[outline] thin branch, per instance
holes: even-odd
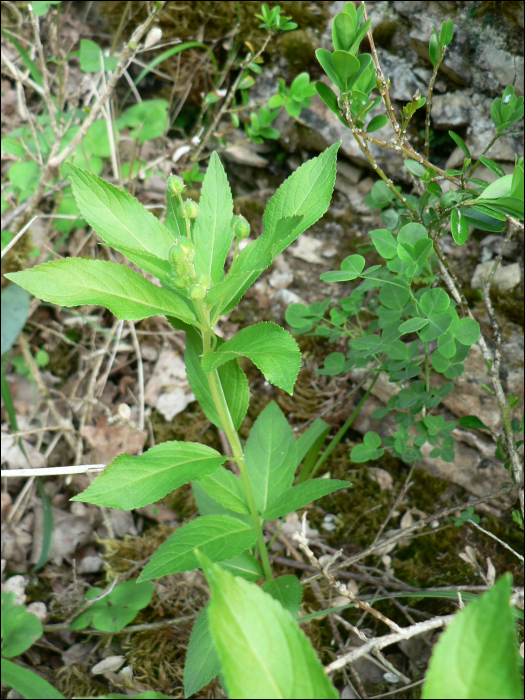
[[[329,674],[344,667],[346,665],[353,662],[362,656],[376,649],[379,650],[393,644],[441,627],[450,623],[454,619],[455,615],[446,615],[448,616],[436,617],[427,621],[421,622],[403,629],[399,632],[383,636],[375,639],[344,655],[325,667],[325,673]]]

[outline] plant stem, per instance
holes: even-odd
[[[234,426],[217,370],[212,370],[207,376],[213,400],[223,428],[231,448],[233,457],[239,468],[246,494],[249,509],[252,517],[258,545],[260,551],[262,564],[266,580],[273,581],[273,577],[265,542],[260,519],[255,502],[245,462],[242,446],[236,430]],[[205,355],[210,352],[211,340],[211,331],[203,331],[203,350]]]
[[[350,416],[332,440],[325,451],[317,461],[310,474],[305,475],[302,480],[304,481],[314,476],[319,469],[324,463],[341,440],[359,413],[362,407],[368,398],[379,376],[380,370],[378,370],[374,377],[370,386]]]

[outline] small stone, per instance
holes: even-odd
[[[119,670],[125,662],[125,658],[122,654],[108,657],[97,664],[92,668],[92,673],[95,675],[99,675],[108,672],[115,672]]]
[[[275,294],[274,299],[275,302],[280,302],[286,307],[293,303],[300,303],[305,304],[305,302],[300,296],[293,292],[287,289],[281,289]]]
[[[521,281],[521,268],[519,263],[515,263],[511,265],[505,266],[499,265],[495,273],[491,284],[500,291],[510,291],[519,285]],[[471,287],[474,289],[482,289],[493,267],[494,262],[486,262],[477,265],[473,276],[471,280]]]
[[[40,601],[36,601],[31,603],[26,607],[26,611],[31,613],[35,615],[43,624],[47,622],[49,615],[45,603]]]
[[[323,246],[323,241],[303,234],[299,239],[298,242],[290,251],[294,257],[298,258],[312,264],[319,264],[322,262],[318,252]]]

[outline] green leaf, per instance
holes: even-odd
[[[476,416],[470,415],[472,416],[465,416],[458,419],[459,426],[464,428],[471,429],[483,429],[491,432],[493,431],[489,428]]]
[[[451,19],[449,19],[442,23],[440,35],[440,43],[442,47],[448,46],[452,40],[454,31],[453,27],[453,23]]]
[[[333,54],[329,51],[325,49],[317,49],[315,53],[318,61],[326,74],[335,85],[341,90],[344,88],[333,65]],[[324,90],[319,91],[319,86],[323,83],[316,83],[316,89],[324,102],[323,93],[326,94]],[[336,99],[336,107],[337,105],[337,97]]]
[[[81,70],[85,73],[96,73],[102,70],[107,71],[114,71],[118,64],[118,57],[105,57],[100,47],[93,41],[86,39],[81,39],[79,57]]]
[[[456,345],[454,339],[454,335],[450,329],[444,334],[438,337],[438,347],[441,354],[445,357],[449,359],[453,357],[456,353]]]
[[[196,272],[210,276],[213,282],[218,282],[223,272],[225,261],[233,239],[233,231],[231,227],[231,222],[233,215],[233,201],[230,187],[222,164],[218,155],[215,151],[211,157],[203,182],[199,204],[199,211],[193,233],[195,244],[195,259],[194,263]]]
[[[202,360],[203,369],[207,373],[233,359],[242,356],[248,357],[260,370],[269,382],[281,388],[291,395],[301,364],[301,355],[297,343],[289,333],[274,323],[264,322],[242,329],[238,334],[218,348],[216,352],[205,355]]]
[[[292,429],[276,402],[271,401],[259,415],[251,430],[245,446],[245,457],[246,467],[257,507],[260,512],[264,512],[268,505],[291,486],[297,462],[296,443]]]
[[[457,341],[463,345],[470,346],[477,342],[480,336],[480,327],[478,322],[469,318],[462,318],[457,324],[454,329],[454,336]]]
[[[284,516],[306,505],[335,491],[352,486],[351,482],[337,480],[323,479],[311,479],[295,486],[280,494],[273,502],[269,504],[266,510],[263,514],[264,519],[269,520]]]
[[[207,376],[202,367],[201,360],[203,351],[202,340],[198,332],[188,325],[184,330],[186,331],[186,340],[185,361],[188,380],[192,390],[208,419],[218,427],[224,429],[213,399]],[[237,359],[233,359],[218,368],[219,379],[230,413],[234,427],[238,430],[247,412],[250,398],[248,380]],[[225,341],[218,337],[216,347],[221,347]]]
[[[428,320],[428,324],[420,331],[420,339],[424,342],[430,342],[435,340],[446,332],[452,323],[453,317],[449,309],[445,312],[436,314],[431,316]]]
[[[108,596],[96,601],[86,610],[79,615],[69,626],[72,631],[84,629],[91,624],[95,629],[110,633],[114,633],[120,631],[135,618],[140,610],[148,606],[153,595],[154,589],[153,585],[148,582],[138,583],[137,580],[123,582],[116,586]],[[85,596],[87,601],[101,595],[102,590],[98,588],[93,588],[88,590]]]
[[[315,420],[301,436],[296,442],[297,452],[297,459],[296,466],[298,466],[306,456],[310,450],[320,438],[325,438],[331,429],[330,425],[320,418],[316,418]]]
[[[505,177],[505,172],[499,164],[492,160],[484,157],[480,157],[479,159],[483,165],[484,165],[495,174],[499,177]]]
[[[317,93],[326,106],[335,114],[342,120],[341,112],[338,106],[337,97],[331,88],[320,81],[316,81],[315,85]]]
[[[410,298],[409,290],[397,284],[384,284],[380,291],[379,298],[382,304],[386,309],[402,311]]]
[[[20,655],[32,646],[36,640],[42,636],[43,632],[42,624],[39,618],[34,614],[26,611],[25,606],[16,603],[17,598],[14,593],[3,591],[1,595],[1,613],[2,627],[1,631],[2,641],[1,645],[3,657],[12,657]]]
[[[206,576],[212,595],[209,610],[210,626],[220,660],[228,697],[236,698],[262,697],[267,698],[339,698],[338,693],[325,673],[309,641],[286,609],[277,601],[254,584],[233,576],[219,566],[211,563],[208,558],[199,553],[200,564]]]
[[[352,17],[344,12],[337,15],[334,19],[332,27],[332,38],[334,47],[334,51],[349,51],[355,41],[356,35],[356,28]]]
[[[30,300],[28,292],[15,284],[11,284],[4,289],[1,294],[1,356],[11,349],[20,332],[24,328],[30,309]]]
[[[431,356],[432,365],[437,372],[442,373],[448,370],[451,364],[450,360],[442,355],[440,351],[436,350]]]
[[[393,259],[397,254],[397,242],[391,232],[385,229],[379,229],[370,232],[370,236],[377,251],[384,259]]]
[[[244,578],[249,581],[257,581],[265,576],[261,564],[249,551],[246,551],[241,554],[228,560],[220,562],[221,566],[234,575]]]
[[[349,79],[355,74],[356,74],[360,67],[360,63],[356,57],[346,51],[337,50],[332,55],[332,59],[333,67],[337,75],[345,90],[347,89]]]
[[[138,273],[122,265],[98,260],[88,260],[77,258],[68,258],[43,264],[29,270],[4,275],[38,298],[66,307],[92,304],[106,307],[118,318],[126,320],[139,320],[156,315],[172,315],[190,323],[196,320],[185,303],[170,291],[158,287]]]
[[[212,681],[221,671],[219,658],[213,640],[208,616],[209,604],[208,602],[196,619],[189,639],[184,670],[184,693],[188,698]]]
[[[169,441],[155,446],[139,456],[123,455],[117,456],[84,492],[75,496],[70,500],[91,503],[96,505],[126,510],[142,507],[157,501],[185,483],[205,477],[217,470],[226,458],[210,447],[198,443]]]
[[[470,603],[458,613],[442,634],[433,650],[422,694],[422,698],[522,698],[523,693],[518,664],[518,652],[515,627],[509,603],[511,591],[511,575],[505,574],[485,593],[477,600]]]
[[[416,223],[408,223],[401,227],[396,238],[398,243],[406,243],[412,246],[415,246],[416,242],[429,237],[426,229],[423,225]]]
[[[419,300],[419,305],[422,312],[425,316],[429,318],[447,311],[450,305],[450,298],[444,290],[440,288],[435,288],[424,293]]]
[[[282,607],[289,611],[293,619],[297,619],[303,596],[302,586],[296,576],[290,575],[285,575],[270,581],[266,581],[262,584],[261,589],[270,595],[282,605]]]
[[[428,319],[418,318],[412,318],[405,322],[400,325],[399,328],[400,333],[403,334],[412,333],[421,329],[425,327],[428,323]]]
[[[366,263],[365,258],[360,255],[351,255],[343,260],[341,264],[341,272],[333,271],[321,274],[320,276],[320,280],[327,282],[349,281],[354,279],[360,275]]]
[[[1,658],[1,671],[3,683],[17,691],[25,698],[29,700],[45,700],[64,699],[63,695],[45,680],[35,673],[6,659]]]
[[[431,35],[429,45],[429,53],[431,62],[434,68],[436,68],[442,57],[442,52],[440,44],[439,38],[434,28],[434,33]]]
[[[273,259],[293,242],[299,235],[321,218],[328,208],[334,188],[336,168],[336,158],[341,142],[336,142],[317,157],[308,161],[298,168],[279,188],[269,202],[263,216],[263,226],[264,232],[261,237],[268,241],[272,250]],[[282,233],[278,234],[278,224],[280,220],[297,216],[303,217],[300,223],[289,236],[283,238]]]
[[[471,159],[472,157],[468,148],[462,138],[457,134],[449,129],[449,134],[452,139],[461,150],[467,159]]]
[[[414,160],[410,159],[405,159],[404,164],[408,171],[414,175],[421,178],[426,172],[426,167],[422,164]]]
[[[168,126],[168,117],[167,110],[169,105],[167,101],[162,99],[154,99],[150,100],[145,100],[130,107],[123,112],[116,122],[117,129],[120,131],[126,127],[135,127],[130,133],[131,138],[135,140],[140,144],[152,139],[162,136],[166,133]]]
[[[451,213],[451,228],[454,241],[459,245],[463,245],[467,240],[469,233],[469,225],[466,219],[458,209],[454,208]]]
[[[372,119],[367,126],[366,131],[368,133],[372,133],[381,129],[388,124],[388,117],[385,115],[378,115]]]
[[[78,208],[88,223],[93,227],[104,242],[117,250],[125,249],[125,255],[134,263],[133,251],[149,253],[158,258],[166,260],[169,248],[173,242],[173,235],[150,211],[146,210],[138,200],[95,175],[67,163],[66,167]]]
[[[505,227],[504,223],[472,207],[465,207],[460,209],[460,212],[463,218],[467,221],[468,225],[478,229],[494,233],[503,231]]]
[[[197,518],[179,528],[160,546],[142,572],[138,581],[148,580],[183,571],[191,571],[199,565],[194,552],[195,548],[199,549],[214,561],[221,561],[229,559],[240,554],[255,543],[256,537],[255,530],[248,524],[244,523],[239,519],[224,515],[211,515]]]
[[[222,505],[227,508],[236,512],[246,514],[250,513],[243,485],[240,479],[230,471],[220,466],[215,472],[206,477],[199,480],[199,484],[204,491]]]

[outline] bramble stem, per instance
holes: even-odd
[[[231,415],[218,374],[217,370],[212,370],[207,376],[214,403],[233,455],[234,460],[238,466],[245,490],[249,509],[252,517],[263,568],[266,580],[273,581],[273,577],[260,520],[248,475],[241,443],[233,423]],[[204,355],[211,352],[211,331],[207,330],[202,333]]]

